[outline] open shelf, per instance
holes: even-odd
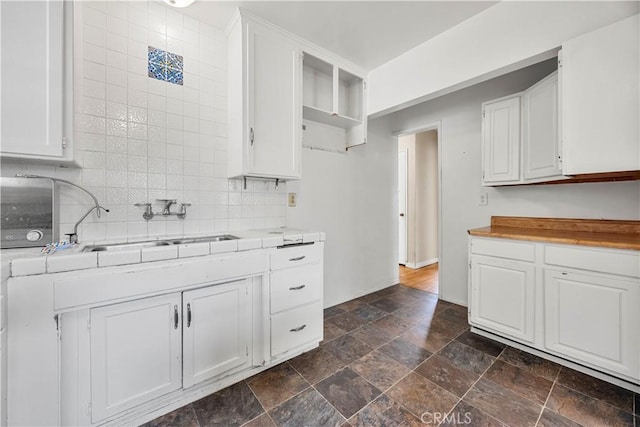
[[[362,124],[362,122],[353,118],[339,115],[339,114],[316,108],[312,106],[304,105],[303,108],[303,118],[328,125],[347,129]]]

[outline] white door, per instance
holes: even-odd
[[[482,136],[483,174],[483,184],[517,182],[520,178],[520,95],[508,98],[483,105]]]
[[[592,365],[629,376],[638,378],[640,367],[640,340],[638,332],[640,321],[640,288],[637,282],[610,275],[581,274],[546,269],[544,279],[545,313],[544,317],[545,333],[545,347],[549,350]]]
[[[407,262],[407,179],[408,167],[407,163],[408,155],[407,150],[402,150],[398,152],[398,194],[399,218],[398,222],[399,226],[399,264],[405,265]]]
[[[300,161],[302,118],[302,53],[296,45],[278,34],[254,25],[248,27],[249,83],[249,130],[249,172],[253,175],[300,178]]]
[[[250,322],[251,316],[250,310],[251,304],[248,293],[248,280],[243,280],[230,283],[212,286],[183,293],[183,321],[184,375],[183,382],[185,388],[244,365],[249,361]]]
[[[561,175],[559,152],[558,117],[558,74],[556,71],[523,93],[523,174],[524,180],[557,176]]]
[[[1,13],[1,85],[2,89],[0,150],[5,153],[45,156],[63,156],[63,64],[63,49],[64,17],[62,1],[4,1],[0,3]]]
[[[570,40],[562,44],[561,80],[562,114],[563,173],[567,175],[603,172],[640,170],[640,78],[640,15],[633,16]]]
[[[91,381],[92,421],[96,422],[180,388],[182,373],[181,342],[182,328],[180,323],[181,309],[181,295],[177,293],[164,296],[150,298],[93,309],[90,313],[91,367]]]
[[[470,320],[473,325],[488,329],[511,337],[518,341],[531,343],[534,339],[534,300],[535,294],[534,265],[529,263],[474,255],[471,261],[471,285]]]

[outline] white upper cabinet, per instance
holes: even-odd
[[[337,128],[343,137],[346,148],[366,143],[366,136],[367,122],[365,109],[366,103],[366,83],[365,79],[351,72],[328,60],[324,60],[305,52],[303,63],[303,119]]]
[[[562,45],[561,81],[562,117],[563,170],[565,175],[640,170],[640,15],[636,15],[570,40]]]
[[[533,179],[552,177],[556,177],[562,174],[559,154],[558,113],[558,76],[555,72],[524,92],[522,96],[522,136],[523,158],[523,177],[525,181]]]
[[[559,123],[558,73],[554,72],[523,92],[483,104],[482,138],[483,152],[483,185],[488,186],[537,183],[565,179],[561,170]]]
[[[520,108],[521,100],[520,96],[513,96],[483,104],[482,113],[483,117],[482,124],[482,132],[483,184],[487,185],[516,182],[520,180]]]
[[[71,66],[72,45],[70,31],[65,31],[65,20],[71,21],[71,3],[54,0],[32,2],[26,1],[0,3],[1,27],[1,85],[2,89],[0,150],[2,157],[41,160],[64,163],[72,160],[72,151],[70,146],[72,107],[72,91]]]
[[[302,125],[301,94],[302,55],[300,48],[292,41],[277,30],[240,14],[228,32],[228,91],[229,123],[228,173],[231,178],[244,176],[267,178],[300,179],[300,158]]]

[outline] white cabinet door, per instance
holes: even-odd
[[[63,157],[64,68],[64,9],[62,1],[32,1],[0,2],[1,26],[1,85],[2,89],[1,114],[1,138],[0,150],[3,156],[34,158],[50,158]]]
[[[483,163],[483,184],[518,182],[520,179],[520,95],[507,98],[483,104],[482,137]]]
[[[473,325],[494,331],[502,335],[506,335],[517,341],[531,343],[534,339],[534,305],[535,292],[534,265],[529,263],[474,255],[471,259],[471,280],[470,321]]]
[[[251,303],[248,293],[248,280],[235,282],[184,292],[183,297],[183,322],[184,374],[183,383],[185,388],[247,364],[249,359]]]
[[[181,297],[178,293],[168,295],[112,305],[94,309],[90,311],[91,369],[91,381],[92,421],[96,422],[180,388],[182,373],[181,340],[182,331],[180,323],[181,309]]]
[[[301,105],[302,96],[301,91],[302,55],[299,48],[283,36],[257,25],[248,25],[248,102],[249,174],[257,176],[288,178],[300,178],[300,168],[302,112]]]
[[[558,176],[562,175],[560,164],[559,149],[558,120],[558,74],[555,72],[525,91],[522,98],[523,116],[522,122],[523,130],[523,177],[525,181],[533,179]]]
[[[640,62],[640,15],[636,15],[570,40],[562,45],[562,61],[560,69],[562,76],[562,114],[563,174],[568,175],[591,173],[640,170]]]
[[[544,304],[545,346],[547,350],[598,367],[638,379],[640,374],[640,283],[611,275],[580,274],[555,270],[546,270],[544,280]]]

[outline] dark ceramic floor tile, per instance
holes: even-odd
[[[535,426],[540,413],[542,409],[542,406],[522,397],[508,389],[502,386],[485,379],[481,378],[467,394],[464,400],[474,406],[481,411],[509,425],[520,426]]]
[[[268,410],[276,406],[310,386],[287,362],[278,365],[251,378],[248,382],[248,384],[264,408]]]
[[[243,425],[243,427],[276,427],[274,423],[271,419],[267,413],[265,413]]]
[[[365,303],[360,300],[356,299],[355,300],[351,300],[343,303],[336,306],[335,307],[344,311],[344,312],[348,312],[353,310],[363,305]]]
[[[410,370],[392,359],[388,356],[378,350],[375,350],[370,353],[357,360],[350,365],[351,369],[366,379],[379,389],[384,391],[408,373]]]
[[[433,319],[435,307],[430,309],[426,309],[419,306],[410,305],[401,308],[393,313],[393,315],[409,323],[413,326],[419,326],[425,328],[429,328]]]
[[[412,326],[411,324],[397,317],[392,314],[390,314],[375,321],[371,323],[371,326],[377,328],[378,332],[379,333],[391,339],[397,337],[411,328]]]
[[[468,325],[462,322],[458,321],[452,321],[444,315],[450,310],[448,309],[440,313],[436,313],[430,323],[427,325],[430,331],[434,331],[451,338],[454,338],[458,336],[469,329]]]
[[[457,342],[458,341],[471,347],[484,352],[488,354],[493,357],[498,357],[501,352],[506,348],[506,345],[495,341],[488,338],[483,337],[470,331],[467,331],[455,338]]]
[[[199,425],[193,406],[189,404],[156,419],[144,424],[142,427],[198,427]]]
[[[492,364],[495,359],[482,351],[478,350],[456,341],[453,341],[437,353],[448,360],[454,365],[460,368],[472,371],[477,374],[481,374]]]
[[[403,307],[402,303],[395,301],[388,298],[383,298],[370,302],[369,304],[379,309],[389,313],[393,312]]]
[[[457,397],[419,375],[414,373],[409,373],[406,377],[396,384],[389,390],[385,393],[394,400],[401,404],[419,418],[426,412],[437,413],[447,413],[455,406],[458,401]]]
[[[358,301],[360,301],[367,304],[370,304],[374,302],[384,298],[384,296],[377,293],[377,292],[373,292],[375,293],[368,294],[358,298]]]
[[[633,427],[634,423],[634,416],[629,412],[627,412],[601,401],[560,385],[555,384],[546,405],[546,407],[569,419],[585,426],[595,426],[612,425]]]
[[[555,412],[545,408],[538,422],[537,427],[581,427],[581,425],[560,415]]]
[[[322,343],[325,343],[345,334],[346,334],[346,331],[330,323],[325,321],[323,327],[323,339]]]
[[[350,335],[364,342],[373,348],[377,348],[397,337],[394,334],[394,336],[381,330],[377,327],[372,324],[367,324],[358,329],[350,332]]]
[[[374,306],[365,304],[357,308],[350,313],[354,315],[364,322],[369,323],[382,317],[386,315],[386,312],[375,307]]]
[[[450,426],[461,426],[486,427],[507,427],[505,424],[488,415],[466,402],[461,401],[446,417],[440,425],[441,427]],[[428,421],[428,417],[424,417],[424,421]]]
[[[432,353],[434,353],[438,351],[448,344],[453,339],[433,330],[426,330],[420,327],[415,327],[401,335],[402,339],[417,346],[425,349]]]
[[[239,426],[253,419],[265,411],[264,410],[257,399],[245,382],[240,382],[233,385],[197,401],[192,404],[199,422],[200,426]]]
[[[435,354],[416,368],[414,372],[421,375],[448,391],[460,397],[464,395],[480,376],[480,375],[468,370],[462,369],[454,365],[448,360]]]
[[[335,306],[324,309],[324,318],[325,320],[334,316],[345,313],[345,311],[337,306]]]
[[[270,411],[269,415],[278,427],[284,427],[317,426],[319,427],[330,426],[341,426],[345,421],[344,417],[331,405],[313,388],[309,388],[303,392]]]
[[[350,424],[355,427],[393,427],[397,426],[418,427],[425,425],[406,409],[385,395],[381,395],[377,399],[355,415],[349,420]]]
[[[535,375],[530,372],[507,363],[497,360],[489,369],[483,377],[503,386],[511,390],[524,397],[542,405],[545,403],[552,386],[553,382]]]
[[[323,379],[336,372],[345,366],[345,363],[323,347],[320,347],[306,353],[302,354],[291,360],[289,362],[310,384],[314,384]]]
[[[326,322],[330,323],[348,332],[354,330],[358,328],[367,322],[364,321],[350,312],[346,313],[343,313],[326,320]]]
[[[349,418],[381,394],[379,390],[357,374],[351,368],[345,368],[317,384],[315,387],[345,418]]]
[[[560,365],[539,357],[511,347],[507,347],[499,357],[499,359],[529,371],[536,375],[547,379],[554,382],[560,370]]]
[[[423,348],[417,346],[400,338],[398,338],[379,348],[379,350],[391,357],[393,359],[412,370],[431,355],[431,353]]]
[[[373,350],[372,348],[363,342],[349,335],[344,335],[326,344],[324,347],[326,349],[346,364],[348,364],[358,359]]]
[[[585,374],[565,367],[562,367],[557,382],[562,385],[597,399],[602,400],[627,412],[633,413],[634,409],[634,393],[630,391]]]
[[[399,304],[404,305],[410,305],[416,302],[416,298],[403,291],[398,291],[390,293],[385,297]]]

